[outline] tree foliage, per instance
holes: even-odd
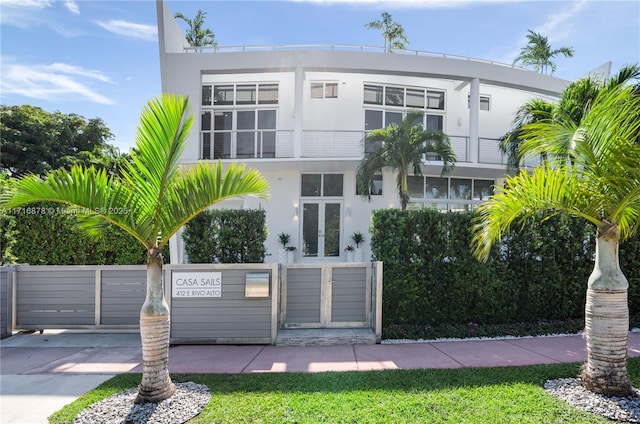
[[[381,30],[384,40],[385,52],[392,52],[392,49],[405,49],[409,42],[405,34],[403,26],[392,19],[392,15],[384,11],[381,15],[381,19],[370,22],[365,25],[365,28],[372,29]]]
[[[188,25],[188,29],[185,32],[185,37],[190,46],[195,48],[210,46],[217,48],[218,44],[215,39],[215,35],[211,29],[207,28],[203,28],[205,18],[207,13],[199,9],[194,19],[191,19],[179,12],[175,14],[175,18],[183,20]]]
[[[527,38],[529,43],[522,48],[520,53],[513,63],[521,62],[523,66],[533,66],[536,71],[545,74],[549,73],[552,74],[556,71],[556,66],[552,59],[560,54],[566,57],[573,57],[575,50],[570,47],[563,47],[552,50],[547,37],[544,36],[531,30],[528,30]]]
[[[6,171],[13,176],[19,176],[31,173],[42,175],[48,171],[60,168],[69,168],[75,164],[88,165],[93,163],[102,167],[109,167],[113,164],[101,164],[102,158],[114,158],[118,156],[118,151],[107,143],[113,136],[100,118],[87,119],[77,114],[50,113],[38,107],[27,105],[19,106],[0,106],[0,142],[1,146],[0,169]]]

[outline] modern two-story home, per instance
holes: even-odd
[[[191,48],[164,2],[157,0],[157,7],[162,91],[189,96],[195,121],[183,159],[184,167],[204,159],[224,163],[241,162],[260,171],[272,185],[270,201],[251,198],[226,202],[219,207],[265,209],[268,223],[267,262],[277,262],[280,245],[277,234],[290,233],[296,262],[346,260],[345,248],[352,243],[350,237],[355,231],[367,235],[372,210],[400,207],[395,174],[384,169],[371,192],[371,201],[364,199],[356,186],[356,170],[365,150],[364,138],[368,131],[401,121],[408,110],[423,111],[425,128],[442,130],[449,136],[457,157],[455,169],[449,175],[441,176],[442,163],[435,158],[425,157],[421,176],[410,177],[410,208],[428,207],[450,211],[472,209],[492,193],[492,188],[505,174],[506,160],[498,149],[498,139],[508,131],[517,108],[532,97],[555,98],[567,87],[568,81],[504,64],[464,57],[408,50],[386,52],[381,48],[341,45],[329,45],[200,49]],[[171,260],[175,263],[189,262],[183,252],[182,240],[179,234],[171,244]],[[364,259],[370,258],[370,248],[365,240]]]

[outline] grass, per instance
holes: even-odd
[[[554,364],[520,367],[482,368],[470,368],[439,370],[396,370],[365,372],[346,372],[219,375],[215,374],[173,375],[174,382],[189,381],[207,385],[213,398],[200,415],[194,418],[190,423],[441,423],[605,423],[610,422],[600,416],[580,411],[547,394],[542,386],[547,379],[577,376],[580,364]],[[140,374],[124,374],[115,377],[62,409],[49,418],[53,424],[70,423],[83,408],[106,397],[137,385],[140,380]],[[629,370],[634,386],[640,384],[640,359],[629,359]]]

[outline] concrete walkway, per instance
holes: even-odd
[[[181,345],[170,347],[170,373],[226,373],[360,371],[392,369],[483,367],[581,362],[586,359],[585,343],[581,335],[497,340],[445,341],[403,344],[293,347],[275,346]],[[141,351],[139,334],[127,334],[107,332],[47,331],[42,334],[20,334],[0,341],[0,423],[27,424],[47,423],[47,417],[86,392],[119,373],[141,372]],[[629,338],[629,357],[640,356],[640,333],[633,332]]]

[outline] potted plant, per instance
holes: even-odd
[[[363,234],[360,232],[354,232],[351,237],[351,239],[355,245],[354,261],[358,262],[362,262],[363,258],[363,253],[361,248],[360,245],[364,243],[365,239]]]
[[[282,247],[279,252],[279,263],[294,263],[294,253],[297,247],[293,246],[288,246],[290,239],[290,235],[283,232],[278,235],[279,241]]]

